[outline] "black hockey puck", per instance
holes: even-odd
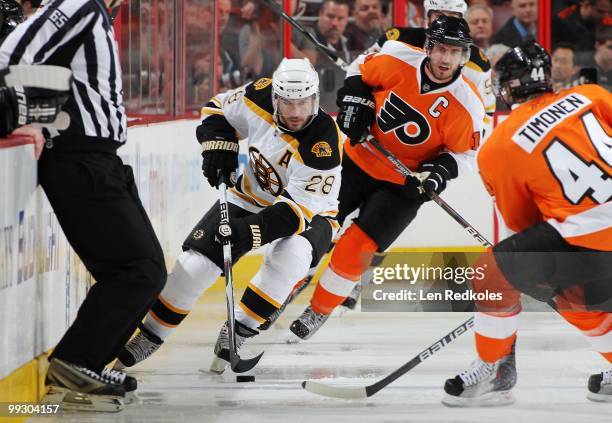
[[[236,376],[236,381],[239,382],[254,382],[255,380],[255,376],[251,375],[240,375]]]

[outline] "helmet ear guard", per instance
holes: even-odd
[[[497,95],[509,106],[513,104],[523,102],[547,92],[552,92],[551,69],[551,62],[549,54],[539,45],[535,42],[515,47],[504,54],[495,65],[496,77],[495,86]]]
[[[272,79],[272,90],[273,118],[276,125],[284,131],[293,132],[283,124],[280,118],[278,107],[279,98],[287,100],[301,100],[313,97],[313,102],[312,111],[309,119],[300,130],[308,126],[317,115],[319,108],[320,95],[319,92],[319,78],[317,73],[307,58],[301,59],[293,59],[283,58],[283,59],[273,74]]]

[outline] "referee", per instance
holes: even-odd
[[[55,65],[71,69],[74,77],[69,98],[62,109],[70,115],[70,124],[65,130],[45,129],[47,141],[38,165],[39,181],[49,200],[68,241],[96,280],[80,308],[76,319],[51,354],[46,382],[50,389],[47,397],[56,402],[63,401],[66,408],[118,411],[122,408],[125,393],[136,389],[136,379],[106,368],[126,343],[164,286],[167,274],[162,250],[139,198],[131,167],[123,164],[115,151],[126,142],[127,120],[123,104],[121,72],[117,45],[108,8],[119,7],[120,0],[51,0],[46,6],[15,29],[0,46],[0,69],[13,65]],[[84,394],[95,407],[87,406],[82,394],[75,396],[73,392]]]

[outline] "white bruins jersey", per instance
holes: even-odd
[[[337,227],[334,219],[337,214],[341,172],[342,138],[335,121],[321,109],[311,123],[304,129],[294,132],[282,132],[273,121],[272,90],[271,79],[263,78],[255,82],[215,96],[202,109],[202,125],[222,125],[228,123],[237,133],[239,139],[247,139],[248,162],[235,187],[228,191],[228,201],[255,214],[263,208],[279,202],[285,202],[300,218],[298,233],[304,230],[315,215],[331,218],[332,226]]]

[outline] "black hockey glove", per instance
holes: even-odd
[[[237,179],[239,144],[237,139],[227,139],[230,137],[214,136],[201,142],[203,152],[202,153],[203,162],[202,167],[203,173],[212,187],[218,188],[221,181],[221,176],[228,187],[233,187]]]
[[[430,193],[434,192],[439,195],[446,187],[447,181],[456,178],[458,175],[458,168],[456,160],[449,153],[443,153],[433,159],[422,162],[419,167],[419,172],[424,173],[422,183],[425,192]]]
[[[364,141],[375,119],[375,103],[371,88],[361,81],[361,76],[354,76],[346,79],[343,87],[338,91],[337,98],[337,104],[340,110],[337,119],[338,126],[343,133],[349,137],[350,144],[353,145]]]
[[[68,93],[60,91],[47,89],[15,86],[16,87],[0,87],[0,137],[4,137],[8,134],[12,133],[16,128],[34,123],[44,126],[54,127],[62,106],[68,99]],[[63,113],[63,120],[67,119],[67,123],[64,123],[57,126],[58,129],[65,129],[69,123],[69,118],[67,114]]]
[[[229,224],[219,225],[215,239],[218,242],[222,244],[226,241],[229,241],[235,249],[242,251],[248,251],[259,248],[263,243],[261,225],[261,217],[256,214],[241,218],[235,218],[231,220]]]

